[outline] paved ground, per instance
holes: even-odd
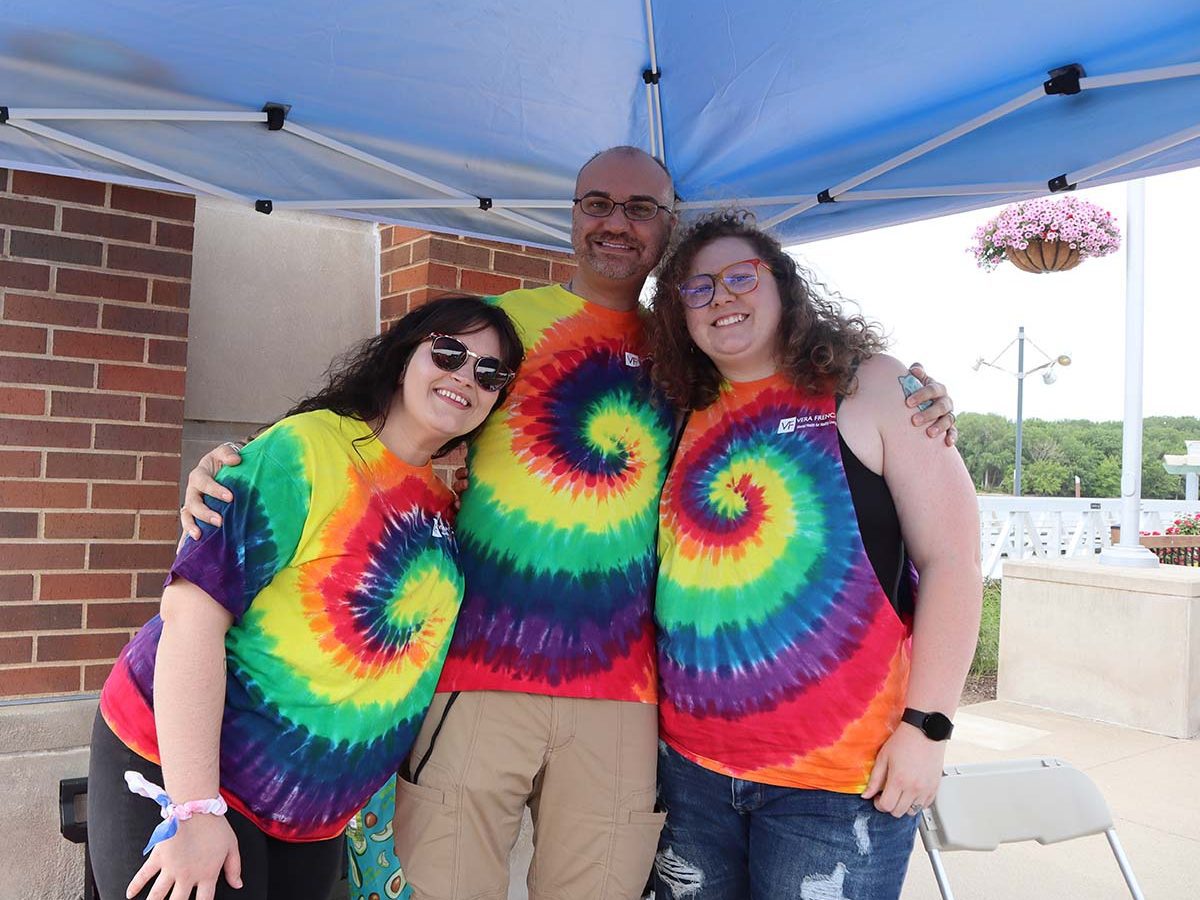
[[[1041,756],[1057,756],[1085,771],[1097,783],[1109,803],[1119,835],[1147,898],[1154,900],[1191,900],[1200,896],[1200,740],[1184,741],[1066,716],[1011,703],[994,701],[961,708],[956,718],[956,732],[947,754],[948,763],[966,763]],[[1129,896],[1104,836],[1097,836],[1045,847],[1032,842],[1004,846],[992,853],[951,853],[943,856],[957,900],[1025,900],[1029,898],[1078,898],[1085,900],[1105,900]],[[928,861],[918,839],[902,900],[933,900],[939,896]]]
[[[1148,900],[1197,900],[1200,896],[1200,740],[1183,741],[1000,701],[991,701],[959,708],[955,734],[946,757],[951,764],[1056,755],[1088,773],[1107,798],[1122,843]],[[957,900],[1117,900],[1130,897],[1104,836],[1096,836],[1047,847],[1031,843],[1006,845],[991,853],[948,853],[943,857]],[[936,900],[940,898],[927,857],[918,838],[902,900]],[[513,858],[514,876],[508,900],[526,900],[524,879],[531,847],[528,820]]]

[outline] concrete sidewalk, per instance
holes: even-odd
[[[955,718],[957,727],[947,753],[947,763],[979,762],[1056,755],[1084,771],[1096,782],[1109,804],[1119,836],[1148,900],[1189,900],[1200,897],[1200,740],[1184,741],[1006,702],[994,701],[961,708]],[[1044,847],[1033,842],[1005,845],[991,853],[948,853],[942,856],[957,900],[1031,900],[1038,898],[1104,900],[1130,897],[1105,838],[1101,835]],[[933,900],[940,896],[924,848],[918,838],[902,900]]]

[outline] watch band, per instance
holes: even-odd
[[[900,721],[910,724],[922,731],[928,739],[935,741],[943,741],[949,739],[953,731],[953,723],[945,714],[938,712],[927,712],[911,708],[905,708]]]

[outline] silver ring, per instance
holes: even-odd
[[[909,812],[914,815],[918,814],[922,811],[924,807],[919,803],[913,802],[909,808]]]
[[[235,452],[240,454],[242,447],[237,443],[233,441],[226,441],[222,442],[220,446],[227,446],[233,449]]]

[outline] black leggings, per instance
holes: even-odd
[[[159,808],[153,801],[128,791],[122,774],[127,770],[138,771],[150,782],[162,785],[162,769],[129,750],[116,738],[98,712],[93,729],[88,780],[88,841],[93,871],[101,900],[122,900],[129,882],[144,862],[142,849],[154,828],[162,821]],[[225,815],[238,840],[243,888],[231,889],[220,875],[216,890],[216,900],[327,900],[340,875],[345,843],[341,837],[317,842],[292,843],[268,836],[244,816],[231,809]],[[145,900],[154,879],[136,897]]]

